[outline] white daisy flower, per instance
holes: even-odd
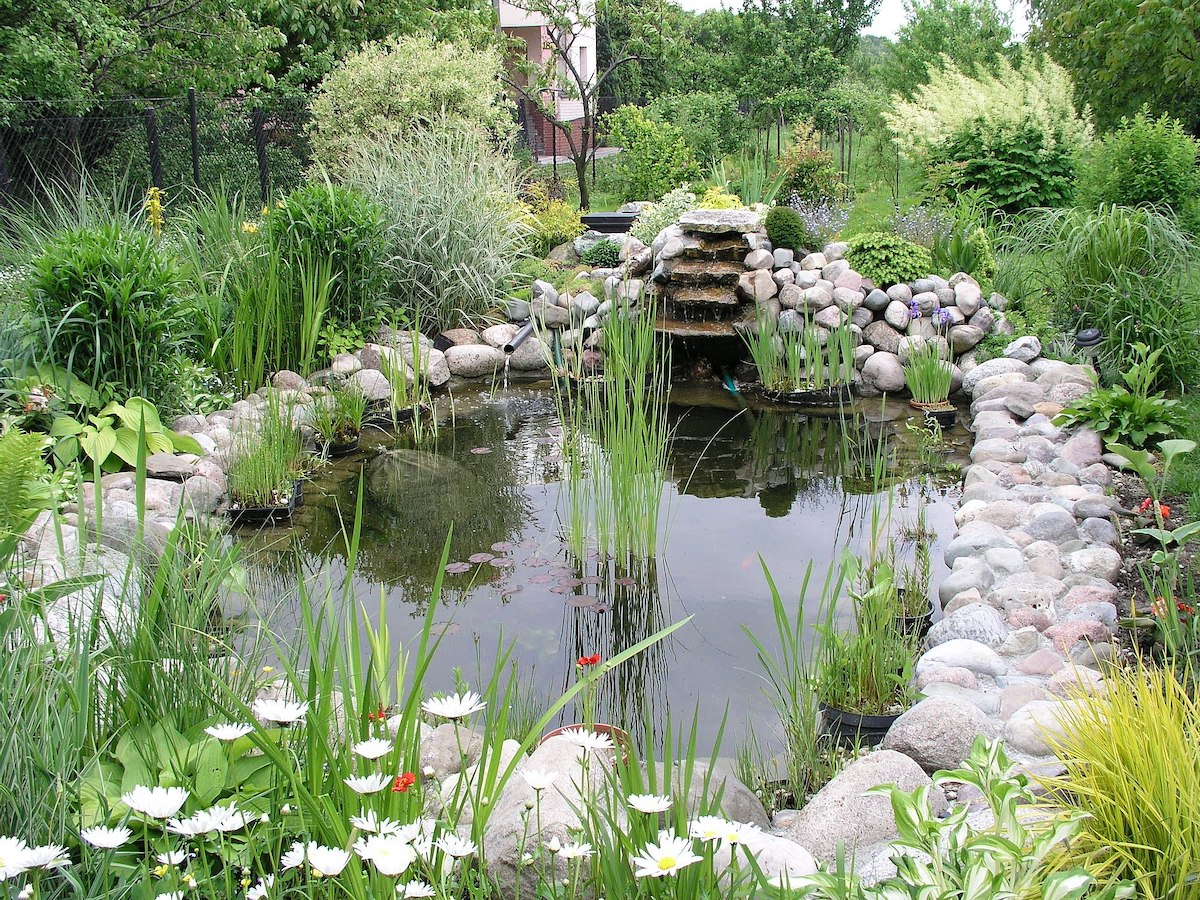
[[[689,836],[696,840],[709,841],[722,840],[732,824],[729,820],[719,816],[706,815],[699,817],[689,824]]]
[[[562,846],[557,836],[554,836],[546,845],[546,850],[552,854],[557,854],[561,850]]]
[[[25,871],[27,867],[25,863],[25,859],[29,848],[24,840],[11,837],[0,837],[0,883]]]
[[[36,868],[47,869],[59,868],[72,865],[64,846],[58,845],[45,845],[30,848],[25,852],[22,862],[26,869],[32,869]]]
[[[156,854],[156,859],[159,864],[167,866],[178,866],[185,862],[191,855],[187,850],[180,849],[170,851]]]
[[[411,844],[418,855],[421,859],[428,861],[431,855],[433,847],[433,840],[431,836],[427,834],[423,834],[413,840]]]
[[[397,885],[397,893],[404,898],[431,898],[436,896],[436,890],[430,885],[421,881],[411,881],[401,885]]]
[[[381,738],[374,738],[354,744],[351,749],[356,754],[367,759],[374,760],[380,758],[388,753],[394,748],[391,742]]]
[[[563,845],[559,852],[560,858],[569,860],[572,859],[587,859],[594,855],[594,851],[591,844],[586,843],[569,843]]]
[[[436,847],[449,856],[456,858],[463,858],[471,855],[476,852],[476,846],[472,841],[461,838],[453,834],[447,834],[434,843]]]
[[[254,725],[244,724],[220,724],[207,727],[204,729],[207,734],[221,741],[232,741],[244,736],[254,730]]]
[[[361,816],[350,816],[350,824],[360,831],[375,834],[396,834],[402,829],[399,823],[388,819],[379,819],[374,810],[368,810],[366,814]]]
[[[344,779],[345,784],[358,794],[374,794],[391,785],[394,779],[385,773],[375,773],[367,776],[352,776]]]
[[[303,866],[307,855],[307,846],[302,842],[297,841],[293,843],[289,850],[281,856],[280,865],[282,869],[291,869]]]
[[[149,787],[138,785],[121,797],[122,802],[138,813],[157,819],[165,819],[175,815],[187,800],[189,793],[186,789],[179,787]]]
[[[117,827],[113,828],[97,826],[83,829],[80,834],[82,840],[94,847],[102,849],[113,849],[121,846],[127,842],[132,835],[131,829],[124,827]]]
[[[557,777],[556,773],[537,769],[524,769],[521,774],[531,789],[539,793],[549,787]]]
[[[646,877],[662,877],[674,874],[688,866],[701,861],[701,857],[695,854],[688,838],[674,836],[667,832],[662,832],[658,844],[650,843],[642,851],[643,855],[630,857],[635,869],[635,876],[639,878]]]
[[[559,739],[563,739],[582,747],[587,750],[594,752],[614,749],[614,742],[610,736],[582,728],[570,728],[555,737]]]
[[[227,806],[214,806],[209,809],[198,812],[186,820],[172,819],[167,826],[167,831],[188,837],[194,837],[214,832],[230,832],[244,827],[249,821],[247,814],[236,809],[236,805],[232,802]]]
[[[416,859],[416,853],[410,843],[395,835],[372,835],[366,838],[360,838],[354,845],[355,852],[363,859],[371,862],[378,871],[385,876],[392,877],[403,874]]]
[[[648,794],[635,794],[627,797],[627,804],[637,811],[648,814],[654,814],[664,812],[670,809],[672,802],[671,798],[667,796]]]
[[[32,900],[33,894],[33,884],[28,883],[16,894],[17,900]]]
[[[176,891],[172,892],[167,892],[161,893],[155,896],[154,900],[183,900],[184,892],[180,891]]]
[[[303,721],[308,709],[308,703],[281,700],[263,699],[255,699],[252,705],[252,712],[259,719],[284,724],[291,724]]]
[[[478,693],[471,691],[461,694],[457,693],[445,698],[432,698],[422,703],[422,709],[428,714],[454,720],[464,718],[484,709],[486,704]]]
[[[342,871],[348,862],[351,855],[348,851],[338,848],[332,848],[314,844],[310,844],[306,849],[306,858],[314,873],[318,877],[335,877]]]
[[[274,874],[268,874],[259,879],[258,882],[247,890],[246,895],[247,900],[264,900],[273,886],[275,879]]]
[[[759,826],[747,823],[727,822],[725,828],[724,833],[720,835],[720,839],[731,844],[750,844],[756,841],[763,834]]]

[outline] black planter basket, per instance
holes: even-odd
[[[302,483],[299,479],[293,482],[292,490],[287,503],[275,506],[259,507],[228,507],[227,513],[233,525],[275,525],[289,522],[294,511],[302,503]]]
[[[858,744],[862,746],[871,747],[880,743],[900,714],[874,715],[861,714],[836,708],[822,702],[819,705],[823,733],[833,737],[840,746],[851,746]]]
[[[340,443],[331,442],[325,445],[325,451],[328,457],[333,458],[346,456],[355,452],[360,448],[360,436],[356,435],[350,442]]]
[[[922,412],[926,421],[935,421],[943,428],[953,427],[957,420],[957,409],[947,401],[939,404],[925,404],[910,400],[910,406]]]
[[[760,385],[754,389],[754,393],[763,398],[777,403],[805,407],[836,407],[851,402],[853,395],[850,384],[845,384],[817,390],[790,391],[778,391],[765,388]]]

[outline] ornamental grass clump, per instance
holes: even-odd
[[[273,394],[270,401],[260,407],[263,415],[256,428],[243,427],[237,432],[227,474],[232,505],[248,508],[263,508],[286,505],[292,496],[298,474],[297,465],[302,453],[301,437],[292,420],[290,407]]]

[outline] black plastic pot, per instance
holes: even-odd
[[[852,746],[856,744],[869,747],[879,744],[900,714],[876,715],[862,714],[836,708],[822,702],[818,705],[821,714],[822,732],[831,736],[842,746]]]
[[[274,525],[288,522],[297,506],[299,506],[302,498],[302,483],[299,479],[293,482],[292,491],[287,503],[274,506],[259,507],[231,506],[226,510],[233,525]]]
[[[360,436],[356,435],[351,441],[343,443],[330,442],[326,447],[327,455],[332,458],[346,456],[358,450],[360,445]]]
[[[910,400],[910,405],[914,408],[920,410],[927,421],[935,421],[943,428],[952,427],[957,419],[957,409],[947,401],[939,404],[925,404]]]
[[[914,615],[899,615],[895,617],[895,622],[898,629],[902,634],[919,638],[923,638],[931,627],[934,610],[934,605],[931,599],[926,612]],[[900,602],[903,607],[905,598],[903,588],[899,588]]]
[[[828,407],[837,406],[850,402],[853,396],[851,385],[838,385],[823,389],[785,392],[758,387],[757,393],[764,398],[774,402],[803,407]]]

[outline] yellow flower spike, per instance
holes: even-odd
[[[161,230],[165,221],[164,212],[165,207],[163,191],[156,187],[150,187],[147,191],[144,207],[144,211],[155,238],[161,237]]]
[[[242,233],[249,234],[257,233],[258,227],[257,223],[251,222],[242,222],[241,229]]]
[[[261,210],[261,215],[265,217],[269,214],[269,206],[264,205]]]
[[[158,878],[162,878],[166,874],[169,869],[169,867],[165,865],[159,865],[152,870],[153,875]]]
[[[281,199],[276,201],[276,207],[280,209],[285,208],[285,201]]]

